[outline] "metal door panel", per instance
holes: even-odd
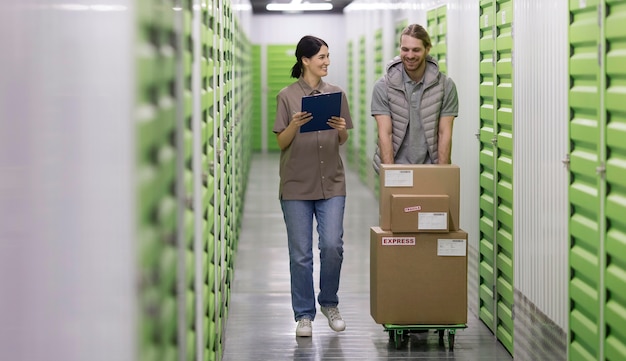
[[[605,291],[604,320],[604,357],[608,360],[618,360],[623,358],[626,353],[626,300],[626,244],[626,89],[626,33],[623,25],[626,21],[626,1],[607,0],[607,15],[605,21],[605,34],[607,47],[606,58],[606,73],[607,85],[605,93],[606,141],[606,187],[607,191],[604,210],[606,229],[605,243],[606,263],[604,283]]]
[[[501,201],[497,208],[496,217],[499,223],[498,227],[503,227],[509,232],[512,230],[511,228],[506,226],[513,220],[513,213],[511,205],[512,204]],[[508,189],[505,184],[499,183],[497,187],[497,193],[499,198],[503,198],[508,193],[512,194],[512,188],[508,187]],[[506,244],[508,250],[510,240],[506,238],[502,239],[498,238],[498,245]],[[497,233],[500,237],[500,228],[499,228]]]
[[[251,93],[252,97],[252,106],[251,114],[254,119],[251,121],[252,145],[252,149],[255,151],[262,151],[265,137],[269,140],[271,128],[269,122],[273,128],[273,123],[267,119],[266,120],[268,124],[263,128],[262,105],[263,86],[262,81],[262,62],[261,45],[251,45],[251,54],[252,89]]]
[[[509,352],[513,355],[513,329],[512,310],[514,301],[513,296],[513,174],[513,71],[512,63],[513,39],[512,33],[513,0],[496,1],[496,46],[495,51],[497,60],[496,65],[496,124],[497,136],[495,144],[497,150],[496,169],[496,230],[496,296],[497,306],[496,335]]]
[[[436,9],[432,9],[432,10],[427,11],[427,26],[428,32],[431,37],[436,34],[437,30],[437,25],[436,27],[437,21],[437,13]]]
[[[494,270],[495,214],[495,157],[494,152],[495,106],[495,58],[494,51],[495,45],[494,30],[495,6],[493,0],[480,0],[480,7],[479,29],[480,73],[479,95],[480,99],[480,127],[478,137],[480,144],[479,160],[481,169],[480,176],[480,221],[479,228],[480,234],[479,251],[479,318],[495,333],[495,304],[494,299],[495,279]]]
[[[438,7],[436,11],[437,17],[437,52],[440,71],[447,74],[447,19],[447,9],[446,5]]]
[[[430,37],[432,45],[431,49],[429,53],[433,58],[438,59],[439,51],[438,47],[436,46],[438,39],[438,23],[437,8],[427,11],[426,18],[427,16],[426,28]]]
[[[569,351],[569,360],[595,361],[598,359],[588,351],[594,347],[594,346],[586,344],[585,340],[592,340],[597,339],[598,336],[596,332],[596,324],[589,321],[589,319],[578,311],[572,311],[570,318],[570,328],[577,329],[576,337],[571,340]]]
[[[512,330],[514,329],[511,309],[506,303],[498,302],[498,318],[499,326],[497,330],[496,335],[498,339],[504,345],[511,345],[514,343]],[[504,284],[501,285],[504,287]]]
[[[493,239],[487,238],[486,237],[480,240],[480,251],[479,274],[480,280],[479,295],[480,299],[479,306],[479,317],[490,329],[494,322],[494,308],[495,308],[493,292],[493,260]],[[487,219],[481,218],[480,232],[486,234],[493,229],[491,218]]]
[[[273,128],[276,114],[276,94],[284,87],[292,83],[294,79],[290,78],[291,69],[295,62],[295,45],[267,45],[267,63],[266,67],[267,83],[267,123],[268,140],[267,144],[269,150],[278,150],[279,148],[273,133],[270,133]]]
[[[494,158],[493,151],[490,149],[482,149],[479,155],[480,162],[481,160],[481,165],[485,162],[484,164],[490,160],[493,164]],[[485,165],[483,167],[482,165],[482,170],[481,174],[484,172],[492,172],[493,170],[493,166],[489,166]],[[494,179],[493,174],[489,174],[489,179]],[[495,189],[495,185],[490,185],[490,189]]]
[[[492,58],[485,58],[480,64],[480,72],[481,74],[479,88],[480,95],[486,97],[493,97],[494,77],[493,71],[494,69],[492,62]],[[489,54],[484,54],[481,56],[492,56]]]
[[[431,40],[432,46],[429,54],[438,61],[440,72],[447,73],[447,64],[446,55],[447,51],[446,36],[446,5],[443,5],[431,10],[427,11],[427,27]]]
[[[389,60],[385,59],[383,53],[383,30],[379,27],[374,34],[374,70],[373,79],[378,79],[382,77],[386,62]]]
[[[368,100],[370,94],[366,94],[366,88],[367,74],[366,57],[359,57],[358,69],[359,73],[359,92],[358,97],[359,121],[358,132],[360,155],[359,177],[365,184],[369,184],[369,175],[371,171],[371,155],[367,152],[369,143],[368,139],[368,130],[371,125],[369,115],[369,109],[367,108]],[[365,52],[367,42],[365,37],[359,37],[359,48],[361,52]],[[399,44],[397,48],[399,49]]]
[[[602,262],[600,256],[601,243],[600,216],[600,178],[597,172],[600,163],[601,123],[601,85],[600,32],[598,6],[599,1],[570,1],[570,30],[569,35],[570,49],[570,88],[569,93],[570,115],[570,184],[569,189],[570,215],[570,277],[569,286],[570,308],[569,332],[570,346],[569,359],[574,360],[595,360],[600,358],[599,332],[601,292],[600,266]]]
[[[626,311],[624,295],[622,290],[626,289],[626,271],[623,263],[616,262],[613,264],[608,264],[606,272],[605,285],[608,291],[605,312],[606,325],[607,329],[605,344],[605,354],[607,359],[616,360],[626,354],[626,333],[623,326],[626,324]],[[623,233],[613,232],[615,234],[607,234],[607,252],[611,258],[615,257],[618,258],[626,253],[626,234]]]

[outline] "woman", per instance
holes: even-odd
[[[343,222],[346,191],[344,169],[338,147],[348,139],[347,129],[353,128],[346,95],[340,87],[321,81],[327,75],[330,62],[327,42],[313,36],[303,36],[296,48],[296,63],[292,68],[291,77],[299,80],[279,91],[277,98],[277,112],[273,130],[277,135],[277,140],[281,149],[279,197],[287,231],[290,262],[292,308],[297,325],[296,336],[312,337],[312,322],[316,315],[316,302],[313,281],[313,216],[316,221],[319,238],[318,247],[320,251],[320,290],[317,299],[323,314],[328,318],[329,326],[338,333],[346,328],[338,309],[338,289],[343,256]],[[341,117],[334,116],[326,122],[333,129],[300,133],[300,127],[312,119],[311,113],[301,112],[301,100],[303,96],[332,92],[342,92]]]

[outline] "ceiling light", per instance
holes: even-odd
[[[332,10],[333,6],[331,3],[271,3],[266,5],[266,9],[269,11],[325,11]]]

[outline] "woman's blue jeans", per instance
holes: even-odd
[[[337,196],[329,199],[315,200],[280,200],[287,231],[290,262],[291,288],[292,306],[296,322],[305,316],[314,321],[316,313],[315,294],[313,279],[313,217],[315,217],[319,238],[318,247],[320,251],[320,278],[319,282],[320,290],[317,300],[322,307],[335,306],[339,303],[337,295],[343,258],[343,223],[345,204],[345,196]]]

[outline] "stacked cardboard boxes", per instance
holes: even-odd
[[[442,325],[465,324],[467,320],[467,233],[459,228],[460,170],[456,165],[394,165],[381,165],[380,179],[379,226],[370,228],[370,310],[372,318],[379,324],[414,325]]]

